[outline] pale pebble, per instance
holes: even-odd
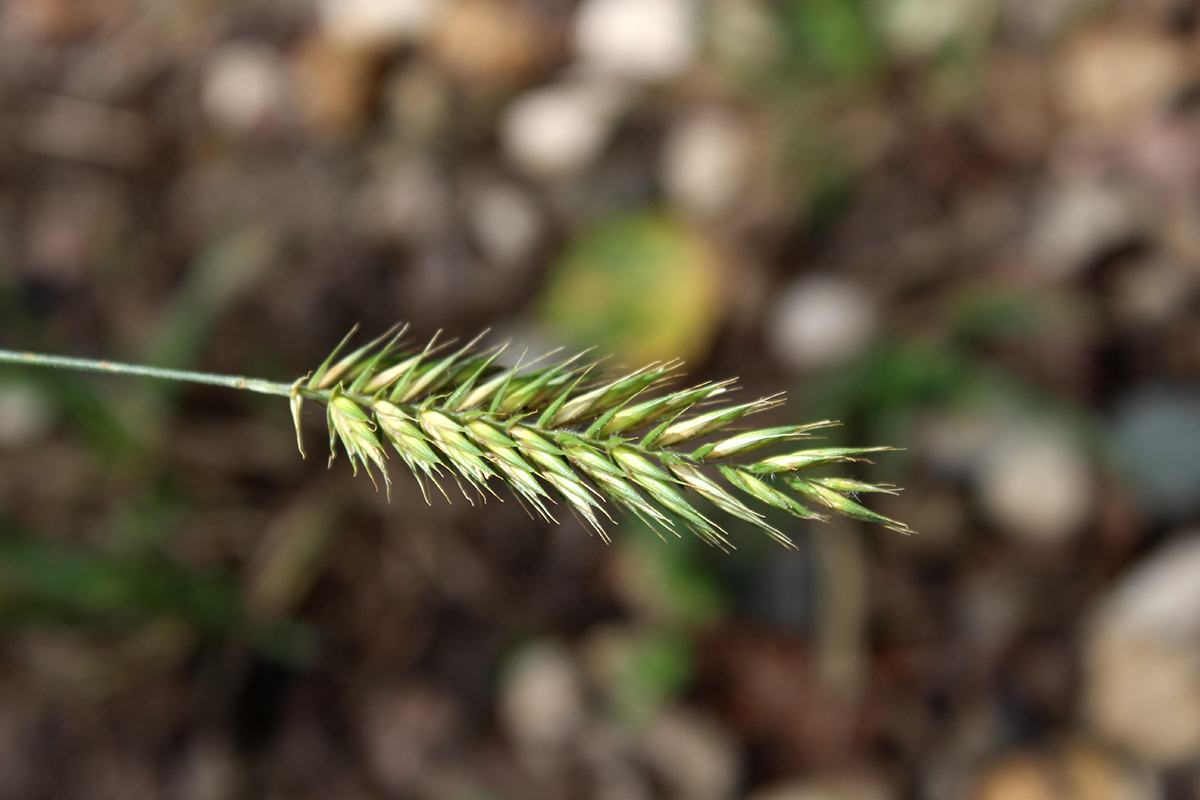
[[[0,387],[0,447],[17,448],[31,445],[45,437],[49,432],[54,423],[54,414],[49,407],[48,400],[35,388],[27,384],[7,384]]]
[[[1085,630],[1083,645],[1083,714],[1097,732],[1153,766],[1170,766],[1200,757],[1200,534],[1189,532],[1176,537],[1133,568],[1098,604]]]
[[[798,370],[808,370],[827,366],[844,361],[860,353],[869,343],[877,327],[877,310],[871,297],[853,281],[829,275],[802,276],[781,289],[767,320],[768,341],[776,357],[786,366]]]
[[[443,5],[442,0],[324,0],[319,6],[324,31],[332,39],[343,45],[374,48],[393,46],[420,40],[433,29]]]
[[[504,152],[515,165],[531,175],[546,179],[562,178],[576,174],[588,167],[600,156],[607,144],[623,102],[623,92],[612,84],[594,81],[575,81],[538,88],[521,95],[508,107],[501,122],[500,136]]]
[[[1031,242],[1033,265],[1040,277],[1052,281],[1061,281],[1077,277],[1099,256],[1133,237],[1141,227],[1137,211],[1123,187],[1090,179],[1077,179],[1051,188],[1043,197],[1035,214]]]
[[[519,652],[508,666],[500,692],[500,712],[502,724],[521,747],[536,750],[563,745],[578,732],[584,720],[584,703],[577,665],[565,649],[552,642],[539,642],[527,646]]]
[[[723,109],[713,108],[702,110],[680,120],[669,130],[662,161],[662,180],[667,193],[673,202],[685,210],[702,217],[715,218],[729,211],[739,198],[746,185],[752,145],[750,132],[740,116]]]
[[[1051,544],[1064,542],[1079,534],[1090,517],[1095,494],[1093,469],[1088,459],[1075,442],[1061,431],[1047,425],[1021,423],[997,437],[991,443],[976,478],[982,506],[996,524],[1016,537],[1032,543]]]
[[[516,267],[529,258],[541,237],[544,223],[540,209],[527,191],[512,183],[496,183],[481,187],[472,194],[468,210],[468,219],[474,238],[489,261],[501,267]]]
[[[265,44],[252,42],[230,42],[220,47],[209,56],[205,67],[201,91],[201,105],[205,113],[218,127],[231,134],[239,135],[251,132],[280,113],[286,85],[286,67],[280,54],[273,48]]]
[[[694,711],[679,708],[662,711],[642,736],[642,751],[651,766],[674,790],[672,795],[683,800],[724,800],[732,796],[740,774],[740,761],[733,738],[713,720]]]
[[[586,65],[625,78],[653,82],[671,80],[686,71],[696,57],[698,44],[697,10],[690,0],[586,0],[578,13],[574,34],[576,48]]]

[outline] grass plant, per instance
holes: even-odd
[[[814,468],[860,460],[887,447],[814,447],[746,461],[745,455],[772,445],[794,446],[834,421],[763,428],[734,429],[735,423],[783,402],[779,395],[731,405],[712,402],[730,390],[734,381],[708,382],[685,388],[669,388],[680,363],[654,363],[632,372],[607,374],[584,354],[556,359],[551,356],[505,368],[497,363],[510,345],[479,348],[481,336],[461,346],[435,339],[417,348],[405,341],[406,326],[400,326],[343,356],[354,332],[349,333],[317,370],[291,383],[0,350],[0,362],[86,370],[203,383],[289,398],[302,456],[301,411],[305,400],[325,407],[332,464],[340,443],[356,475],[359,467],[390,488],[389,462],[396,455],[416,477],[428,502],[429,483],[447,497],[441,478],[450,478],[469,501],[494,493],[503,484],[532,512],[553,521],[552,506],[563,503],[603,537],[612,505],[626,510],[661,533],[687,528],[712,545],[731,548],[724,529],[692,503],[687,492],[704,498],[722,512],[756,526],[787,547],[794,544],[755,507],[764,506],[802,519],[825,520],[829,511],[907,533],[907,525],[874,512],[857,501],[859,493],[894,492],[894,487],[814,474]]]

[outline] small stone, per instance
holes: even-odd
[[[1052,281],[1066,280],[1076,277],[1107,251],[1132,238],[1140,227],[1131,199],[1119,187],[1093,180],[1076,180],[1070,183],[1054,187],[1043,200],[1034,216],[1036,223],[1032,233],[1032,252],[1035,266],[1042,277]]]
[[[595,800],[652,800],[660,796],[652,784],[652,778],[636,751],[627,731],[614,724],[599,723],[588,725],[582,732],[576,749],[581,760],[586,764],[591,780],[589,796]]]
[[[696,57],[698,33],[697,10],[690,0],[586,0],[578,13],[575,30],[575,46],[586,65],[619,77],[652,82],[671,80],[686,71]]]
[[[227,741],[211,738],[201,738],[189,748],[183,758],[177,785],[173,795],[181,800],[229,800],[241,794],[242,775],[235,751]]]
[[[364,233],[379,241],[396,242],[427,239],[442,230],[449,216],[450,190],[435,164],[422,158],[405,158],[403,160],[381,166],[376,177],[362,188],[354,201],[354,221]]]
[[[411,158],[381,166],[377,171],[377,176],[363,187],[353,202],[354,210],[353,219],[363,232],[375,239],[388,242],[401,242],[414,239],[424,239],[438,232],[446,222],[448,214],[449,190],[434,164],[422,158]]]
[[[671,200],[685,210],[702,217],[717,217],[728,212],[739,198],[746,185],[752,145],[750,133],[741,118],[731,112],[720,109],[706,109],[676,123],[668,134],[662,164],[664,186]]]
[[[434,56],[447,72],[471,84],[493,84],[508,85],[529,77],[548,59],[546,44],[549,38],[537,19],[520,5],[502,0],[459,0],[447,8],[431,36],[430,47]]]
[[[671,709],[663,712],[652,722],[642,738],[642,750],[651,767],[674,789],[671,796],[684,800],[724,800],[733,796],[740,773],[740,764],[734,741],[716,722],[689,710]]]
[[[479,188],[471,196],[468,211],[468,219],[475,240],[489,261],[503,267],[519,266],[530,258],[541,237],[543,226],[542,215],[533,198],[526,191],[511,183],[496,183]]]
[[[808,370],[828,366],[848,359],[858,354],[868,345],[877,326],[877,311],[871,298],[856,284],[836,276],[803,276],[783,287],[767,319],[767,336],[774,354],[784,365],[797,370]]]
[[[563,745],[577,733],[584,721],[584,705],[578,668],[571,656],[560,646],[545,641],[525,647],[509,665],[500,692],[500,711],[502,723],[520,747],[535,751]]]
[[[508,108],[501,123],[500,135],[504,151],[517,166],[536,177],[548,179],[561,178],[577,174],[592,164],[606,147],[618,115],[624,103],[623,92],[612,84],[595,81],[581,81],[553,85],[532,90],[518,97]]]
[[[251,42],[236,42],[223,45],[208,56],[202,81],[201,102],[203,110],[216,125],[231,134],[242,135],[253,131],[279,116],[286,85],[285,64],[279,53],[269,45]]]
[[[1151,776],[1114,758],[1094,746],[1071,743],[1057,751],[1024,753],[1010,756],[988,767],[977,780],[974,789],[969,796],[973,800],[1071,800],[1076,797],[1091,800],[1156,800],[1161,793]]]
[[[375,778],[390,791],[399,793],[412,791],[420,782],[431,761],[453,736],[458,722],[458,711],[451,697],[430,687],[411,685],[382,688],[369,695],[363,705],[361,720],[361,735],[368,765]]]
[[[1164,325],[1186,308],[1195,295],[1196,283],[1194,274],[1182,266],[1161,258],[1150,258],[1136,261],[1123,267],[1114,279],[1113,292],[1113,304],[1116,315],[1119,320],[1133,327],[1146,327]]]
[[[1118,404],[1114,425],[1114,435],[1121,457],[1121,462],[1145,511],[1160,518],[1170,518],[1187,514],[1200,504],[1200,397],[1190,392],[1152,387],[1124,397]]]
[[[32,386],[25,384],[7,384],[0,387],[0,447],[15,449],[32,445],[46,436],[54,424],[54,415],[49,406],[48,400]]]
[[[918,419],[912,447],[926,463],[940,474],[955,479],[971,478],[976,474],[986,454],[988,445],[997,435],[1003,421],[994,417],[974,411],[959,409],[947,409],[925,414]]]
[[[1063,56],[1057,72],[1058,101],[1068,115],[1079,121],[1105,127],[1126,125],[1162,109],[1181,89],[1189,73],[1184,53],[1176,42],[1166,36],[1138,30],[1132,26],[1091,29],[1078,36],[1062,50]]]
[[[1087,629],[1083,653],[1084,674],[1083,699],[1084,715],[1101,735],[1115,742],[1150,765],[1169,766],[1200,757],[1200,534],[1193,532],[1179,536],[1138,564],[1099,604]]]
[[[300,44],[296,50],[293,65],[293,77],[298,110],[304,122],[319,136],[337,138],[352,134],[364,123],[370,102],[371,80],[375,68],[374,57],[369,50],[345,44],[334,38],[322,36],[311,36]]]
[[[1088,460],[1075,443],[1063,433],[1049,426],[1021,424],[999,435],[991,442],[976,479],[982,505],[992,520],[999,526],[1016,536],[1033,543],[1053,544],[1063,542],[1079,533],[1089,518],[1095,492],[1093,471]]]
[[[341,45],[353,48],[386,48],[420,40],[431,31],[443,6],[443,0],[322,0],[320,10],[324,33]]]

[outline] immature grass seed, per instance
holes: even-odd
[[[482,497],[498,480],[546,519],[553,519],[546,505],[557,496],[602,536],[606,501],[622,507],[660,531],[676,533],[680,523],[716,547],[731,547],[722,528],[690,503],[685,490],[691,490],[725,513],[758,527],[788,547],[794,543],[742,499],[747,498],[801,519],[826,520],[802,502],[806,500],[843,515],[908,533],[908,526],[869,510],[849,496],[867,492],[892,492],[894,488],[842,478],[801,478],[812,467],[862,460],[863,455],[890,447],[804,449],[738,465],[718,462],[769,445],[807,438],[813,430],[835,424],[829,421],[736,432],[720,440],[693,448],[678,447],[727,430],[734,422],[783,402],[779,396],[692,413],[730,387],[732,381],[697,386],[650,398],[646,395],[669,380],[678,363],[655,364],[617,377],[594,376],[596,364],[582,363],[582,354],[548,366],[505,369],[493,365],[505,346],[476,352],[477,339],[447,356],[436,338],[419,351],[400,348],[400,328],[335,361],[348,336],[313,375],[292,385],[291,400],[299,440],[299,404],[306,398],[326,405],[332,454],[339,440],[353,466],[377,467],[390,487],[384,440],[424,485],[426,477],[436,483],[444,471]]]

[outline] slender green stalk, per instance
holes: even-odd
[[[107,361],[57,356],[26,352],[0,350],[0,363],[9,363],[146,377],[176,381],[207,384],[271,395],[290,396],[292,389],[291,385],[246,377],[161,368]]]

